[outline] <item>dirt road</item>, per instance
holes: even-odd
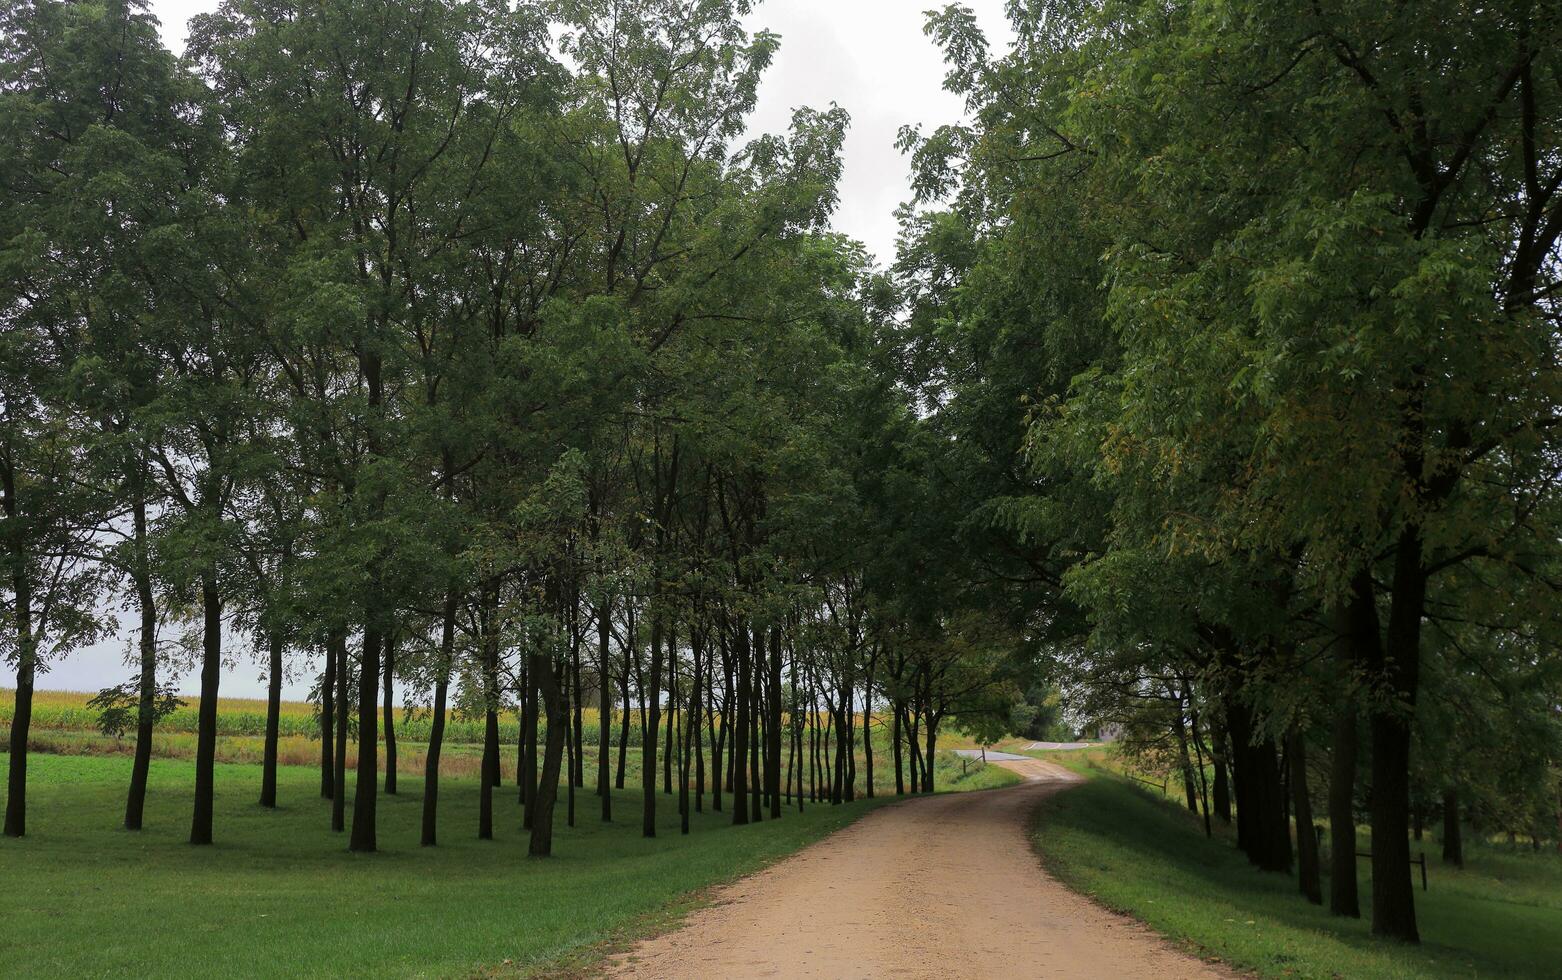
[[[643,943],[609,961],[608,975],[645,978],[768,977],[868,978],[1145,977],[1184,978],[1226,976],[1174,949],[1142,927],[1098,907],[1060,885],[1042,870],[1025,837],[1026,817],[1040,799],[1078,778],[1055,764],[1030,759],[1000,763],[1026,777],[1024,785],[1008,789],[921,798],[882,809],[767,870],[722,889],[714,905],[692,915],[681,929]]]

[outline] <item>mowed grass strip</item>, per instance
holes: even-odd
[[[1485,845],[1467,846],[1467,866],[1462,872],[1438,864],[1436,845],[1428,842],[1430,891],[1414,893],[1423,944],[1414,946],[1371,938],[1368,919],[1342,920],[1299,896],[1294,877],[1258,872],[1222,835],[1206,840],[1201,821],[1175,802],[1157,799],[1117,775],[1091,768],[1085,758],[1054,753],[1048,757],[1092,777],[1086,784],[1054,796],[1038,811],[1032,837],[1046,867],[1067,884],[1111,908],[1128,913],[1192,951],[1267,977],[1335,978],[1504,977],[1555,977],[1562,974],[1562,855]],[[1363,912],[1370,916],[1370,882],[1364,860],[1361,877]]]
[[[379,855],[349,855],[345,835],[329,832],[329,802],[318,797],[319,771],[309,767],[279,767],[279,810],[259,808],[259,766],[217,766],[215,847],[187,845],[194,767],[185,760],[153,760],[145,830],[135,834],[119,829],[130,764],[128,758],[42,755],[30,757],[28,838],[0,841],[0,962],[10,976],[210,976],[221,973],[263,976],[458,976],[523,973],[558,965],[589,963],[609,941],[664,926],[706,887],[739,877],[838,829],[893,797],[842,805],[814,804],[747,827],[730,827],[731,795],[724,795],[725,813],[693,814],[691,835],[681,836],[675,798],[658,793],[658,838],[640,836],[642,805],[636,764],[627,789],[613,792],[614,823],[603,825],[590,764],[585,788],[576,788],[577,827],[566,827],[564,789],[558,802],[553,858],[529,860],[513,780],[497,790],[497,840],[476,840],[478,784],[467,777],[442,780],[438,848],[420,848],[421,780],[403,778],[401,795],[379,797]],[[947,791],[1009,785],[1016,777],[997,766],[967,767],[941,753],[939,778]]]
[[[614,793],[614,824],[600,824],[597,798],[577,789],[577,827],[566,828],[561,794],[552,859],[528,859],[513,783],[499,790],[497,841],[477,841],[477,783],[452,779],[441,786],[440,847],[419,848],[421,785],[379,801],[379,855],[351,855],[344,835],[329,832],[329,802],[318,797],[318,772],[299,766],[279,770],[279,811],[257,807],[259,767],[221,764],[217,772],[217,845],[199,849],[186,844],[194,767],[180,759],[153,762],[145,830],[135,834],[117,829],[130,765],[120,758],[36,755],[30,760],[28,838],[0,842],[0,962],[11,976],[115,976],[310,975],[462,976],[480,972],[522,972],[594,946],[706,886],[748,873],[857,819],[875,802],[790,810],[782,819],[734,829],[725,814],[695,814],[690,836],[679,835],[675,799],[658,796],[658,839],[643,839],[638,787]]]

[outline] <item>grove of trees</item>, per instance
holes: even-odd
[[[277,720],[284,677],[308,678],[319,710],[321,789],[351,850],[376,851],[376,798],[396,791],[396,704],[430,712],[421,843],[437,843],[442,730],[452,712],[486,720],[478,837],[502,827],[500,753],[516,751],[531,853],[549,854],[557,795],[593,781],[604,821],[637,749],[648,837],[660,806],[729,808],[734,824],[776,818],[806,796],[844,802],[887,763],[899,792],[931,791],[939,736],[951,724],[985,739],[1050,723],[1059,684],[1077,721],[1122,724],[1129,749],[1169,763],[1205,824],[1234,821],[1241,850],[1340,915],[1358,915],[1357,824],[1370,829],[1373,932],[1416,941],[1409,840],[1440,820],[1447,860],[1460,861],[1460,830],[1562,839],[1562,495],[1562,12],[1553,3],[1052,0],[1008,4],[1015,44],[998,54],[958,4],[927,16],[966,121],[900,136],[915,176],[891,267],[828,227],[842,170],[846,111],[798,108],[784,135],[745,130],[778,37],[744,30],[750,0],[232,0],[193,20],[185,54],[167,52],[143,0],[4,0],[0,15],[0,532],[8,622],[0,648],[16,676],[4,833],[25,833],[29,703],[42,668],[129,623],[134,675],[99,698],[135,735],[125,827],[141,827],[153,730],[184,667],[201,678],[191,843],[212,843],[217,698],[225,664],[259,657],[271,686],[263,805],[276,806]],[[519,714],[520,744],[500,745],[500,717]],[[1310,827],[1328,820],[1328,869]]]

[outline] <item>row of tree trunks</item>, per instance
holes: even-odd
[[[1232,740],[1231,750],[1235,788],[1238,845],[1254,865],[1265,871],[1289,872],[1292,865],[1291,839],[1287,805],[1282,787],[1280,767],[1273,738],[1256,734],[1252,709],[1234,699],[1228,699],[1226,707],[1227,729]]]

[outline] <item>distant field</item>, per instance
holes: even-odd
[[[97,712],[87,707],[90,693],[41,691],[34,694],[34,710],[29,742],[34,751],[53,754],[103,756],[128,755],[134,748],[134,736],[106,737],[97,728]],[[219,698],[217,760],[237,764],[260,764],[264,749],[265,702],[257,699]],[[280,713],[278,759],[283,766],[318,766],[321,747],[314,705],[306,702],[282,702]],[[476,776],[482,752],[483,720],[450,715],[439,771],[446,776]],[[153,738],[153,756],[162,759],[192,759],[195,753],[198,698],[190,697],[187,705],[160,721]],[[430,721],[427,710],[397,710],[398,772],[404,779],[422,776]],[[973,740],[953,730],[939,738],[940,765],[935,774],[938,782],[962,772],[962,789],[1007,784],[1012,775],[997,767],[980,768],[946,755],[946,750],[974,746]],[[874,724],[874,784],[877,792],[894,792],[894,777],[888,727],[877,717]],[[501,771],[506,782],[514,782],[520,725],[511,711],[500,718]],[[589,781],[595,778],[598,711],[583,708],[583,756]],[[15,690],[0,688],[0,749],[8,745]],[[637,764],[641,735],[636,711],[629,728],[629,764]],[[867,761],[859,738],[856,748],[858,793],[866,792]],[[611,744],[615,769],[621,723],[615,717]],[[348,766],[356,764],[355,746],[349,743]],[[377,732],[384,730],[377,715]]]
[[[1046,866],[1066,883],[1113,908],[1130,913],[1185,946],[1264,977],[1348,978],[1495,977],[1554,977],[1562,974],[1562,854],[1468,843],[1465,869],[1442,867],[1431,839],[1414,847],[1430,852],[1429,890],[1414,892],[1423,943],[1418,947],[1372,940],[1368,920],[1341,919],[1299,897],[1295,877],[1257,872],[1223,833],[1206,840],[1201,823],[1179,803],[1116,775],[1109,760],[1094,750],[1045,756],[1092,777],[1086,785],[1051,798],[1037,814],[1033,838]],[[1363,862],[1361,878],[1363,913],[1370,909],[1370,880]],[[1359,848],[1369,850],[1371,839],[1363,835]]]
[[[86,705],[93,694],[80,692],[42,691],[34,692],[33,728],[67,731],[91,731],[97,728],[97,712]],[[260,699],[218,698],[218,736],[264,736],[267,703]],[[318,738],[319,726],[314,703],[283,701],[279,713],[279,735],[283,737]],[[481,744],[485,730],[482,717],[468,717],[452,712],[447,718],[445,741],[454,744]],[[427,709],[397,709],[396,716],[397,736],[417,743],[428,740],[432,716]],[[158,722],[159,733],[192,734],[197,732],[199,697],[189,696],[185,705]],[[9,728],[15,705],[15,689],[0,689],[0,727]],[[500,733],[502,741],[515,741],[520,726],[512,711],[500,717]],[[599,713],[594,709],[583,709],[583,733],[594,741]],[[631,739],[638,740],[638,727],[633,726]],[[352,707],[353,721],[356,725],[356,701]]]

